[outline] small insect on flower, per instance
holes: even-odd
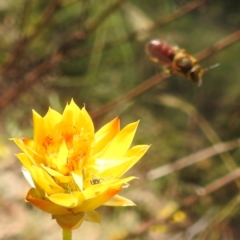
[[[91,185],[100,184],[101,180],[104,180],[104,178],[97,178],[93,176],[91,180],[89,180],[91,184]]]
[[[201,68],[201,67],[198,62],[197,59],[187,53],[186,50],[178,48],[177,46],[171,46],[167,43],[163,41],[159,40],[153,40],[146,44],[146,52],[150,57],[151,60],[160,64],[164,66],[165,72],[169,73],[170,74],[176,73],[181,75],[185,77],[200,86],[202,82],[202,76],[205,70]]]

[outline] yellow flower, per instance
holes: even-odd
[[[53,217],[63,229],[70,230],[76,229],[82,224],[83,220],[94,222],[100,222],[100,215],[94,210],[102,205],[113,206],[131,206],[135,205],[132,201],[121,196],[117,195],[124,187],[128,187],[128,182],[136,177],[119,178],[141,158],[148,149],[148,145],[138,145],[130,148],[138,123],[139,122],[131,123],[120,131],[120,120],[116,118],[104,126],[95,133],[93,123],[85,108],[80,109],[72,100],[66,107],[62,115],[50,108],[43,118],[33,110],[34,135],[34,139],[12,139],[24,153],[16,154],[23,165],[23,173],[26,178],[32,187],[26,196],[26,200],[43,211],[52,214]]]

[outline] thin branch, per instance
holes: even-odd
[[[160,79],[161,78],[166,78],[170,76],[166,75],[159,74],[155,76],[150,78],[143,83],[141,84],[124,95],[108,103],[102,107],[96,110],[91,113],[94,118],[95,116],[95,118],[100,116],[108,111],[109,111],[121,103],[121,104],[137,96],[147,90],[153,87],[161,81],[164,79]],[[207,50],[212,49],[220,49],[217,51],[212,51],[211,54],[215,54],[219,51],[222,50],[240,39],[240,35],[239,33],[239,37],[237,33],[240,31],[238,31],[221,40],[217,43]],[[200,60],[203,60],[209,56],[210,55],[204,54],[206,50],[204,50],[197,54],[197,56],[200,56]],[[233,38],[230,36],[235,36],[236,34],[238,37]],[[230,37],[231,41],[226,41],[226,39],[229,39]],[[159,81],[155,79],[159,78]],[[144,85],[146,82],[146,86]]]
[[[32,71],[26,75],[26,77],[21,81],[12,86],[8,91],[3,94],[2,95],[0,99],[0,108],[2,108],[7,105],[7,104],[18,96],[22,90],[27,88],[32,84],[38,79],[49,72],[52,68],[52,67],[56,65],[63,59],[63,55],[58,53],[54,55],[53,54],[52,58],[46,61],[40,65]]]
[[[174,172],[182,169],[214,156],[224,152],[226,152],[234,149],[240,147],[240,138],[227,142],[219,143],[212,146],[206,149],[197,152],[186,157],[180,159],[173,163],[167,164],[163,166],[150,170],[147,174],[147,178],[151,180],[153,180],[167,175]]]
[[[154,24],[150,25],[149,26],[139,30],[131,32],[131,33],[126,36],[123,37],[111,42],[105,43],[104,46],[97,46],[93,49],[84,49],[77,52],[75,51],[71,52],[71,56],[75,56],[82,57],[90,53],[90,52],[94,52],[96,53],[100,51],[107,50],[125,43],[130,42],[136,40],[140,33],[141,34],[145,34],[148,32],[153,31],[158,28],[170,23],[178,19],[191,11],[192,11],[200,7],[206,3],[212,0],[197,0],[189,3],[185,5],[178,9],[173,13],[154,22]]]
[[[19,15],[19,21],[18,19],[20,32],[20,38],[22,35],[23,31],[22,31],[26,22],[27,16],[28,16],[28,12],[31,6],[32,1],[31,4],[28,0],[24,0],[24,1],[22,5],[22,10],[20,14]]]
[[[115,11],[119,9],[119,7],[127,1],[128,0],[116,0],[116,2],[115,2],[108,7],[102,12],[100,14],[96,19],[89,23],[85,28],[85,34],[88,34],[94,31],[99,25],[103,23],[105,19]]]
[[[214,215],[213,216],[211,222],[209,222],[205,229],[200,233],[198,235],[195,239],[198,240],[202,240],[209,239],[209,236],[211,236],[211,234],[213,227],[217,225],[221,222],[227,219],[231,219],[237,213],[235,212],[239,212],[239,206],[240,200],[239,195],[236,195],[221,209]],[[221,237],[223,237],[223,239],[236,239],[234,238],[229,237],[229,235],[224,237],[223,232],[221,229]]]
[[[237,169],[220,178],[216,179],[215,181],[203,188],[198,188],[196,191],[197,195],[202,196],[208,195],[209,194],[225,186],[231,182],[232,182],[240,178],[240,168],[237,168]]]
[[[155,23],[153,27],[150,29],[151,31],[156,29],[157,28],[162,27],[162,26],[171,22],[178,19],[179,18],[185,15],[191,11],[192,11],[200,7],[206,3],[210,1],[211,0],[195,0],[197,1],[193,1],[189,3],[188,3],[177,10],[172,14],[163,18]]]
[[[135,97],[154,86],[160,82],[165,78],[170,77],[167,75],[162,73],[155,76],[147,80],[142,84],[138,86],[119,98],[92,112],[93,116],[96,117],[101,116],[101,115],[117,106],[120,103],[122,103]],[[20,82],[13,86],[0,97],[0,108],[2,108],[11,101],[19,95],[24,89],[29,88],[24,82],[29,82],[26,78],[22,79],[23,83]],[[211,54],[214,54],[239,40],[240,38],[238,31],[237,31],[213,45],[210,49],[218,49],[215,51],[211,51]],[[205,50],[196,55],[202,60],[209,56],[209,54],[203,54],[207,51]],[[58,51],[57,54],[53,54],[49,59],[45,60],[45,62],[52,62],[51,59],[55,59],[55,55],[57,55],[62,51]],[[65,48],[68,52],[76,45],[74,44],[68,46],[64,44]],[[31,85],[37,80],[39,76],[35,74],[35,78],[31,80]],[[81,39],[85,38],[84,33],[79,33]],[[76,39],[80,37],[74,38],[69,40],[76,43]],[[42,67],[40,66],[45,64],[44,63],[36,67],[37,69]],[[65,58],[63,57],[58,61],[60,62]],[[47,73],[51,70],[50,65]],[[229,39],[230,37],[231,41],[225,41]],[[230,36],[236,36],[234,38]],[[33,69],[32,72],[36,72]],[[64,53],[64,51],[61,52]],[[42,75],[40,76],[44,75],[44,73]]]
[[[127,101],[139,95],[144,92],[148,89],[159,83],[170,76],[170,75],[165,73],[161,73],[159,74],[154,76],[150,78],[146,81],[139,85],[137,87],[125,94],[120,96],[120,97],[108,103],[102,107],[90,113],[93,119],[109,111],[115,107],[115,106]]]
[[[185,113],[195,121],[201,130],[210,142],[213,145],[223,142],[208,122],[198,111],[194,106],[180,99],[175,97],[168,94],[161,94],[161,95],[157,97],[158,102],[166,106],[171,107],[177,108]],[[224,165],[226,166],[229,171],[235,170],[237,167],[237,165],[231,155],[227,152],[222,152],[224,153],[219,153],[219,155],[223,161]],[[240,189],[240,181],[237,181],[237,184]],[[151,99],[150,101],[155,103],[155,99]]]
[[[212,183],[206,186],[207,187],[200,188],[196,190],[196,194],[193,194],[184,199],[180,205],[178,209],[185,209],[196,203],[203,196],[205,196],[212,193],[220,188],[225,186],[231,182],[235,181],[240,178],[240,168],[239,168],[234,171],[221,178],[218,179]],[[172,216],[171,214],[169,217],[163,219],[159,219],[155,218],[141,224],[137,229],[132,232],[128,233],[124,238],[121,238],[125,240],[127,239],[131,239],[138,236],[148,232],[149,229],[153,226],[160,224],[168,223]],[[239,196],[236,196],[234,201],[237,201],[238,204],[240,200]],[[231,208],[231,203],[227,206]],[[220,218],[216,218],[217,221]],[[233,211],[228,211],[231,212]]]
[[[38,27],[36,27],[34,32],[28,36],[23,37],[17,44],[12,51],[8,60],[3,66],[1,70],[1,74],[3,74],[10,70],[21,58],[23,53],[28,46],[42,31],[48,24],[51,20],[55,12],[60,9],[60,4],[58,0],[53,0],[46,10],[44,14],[43,15],[42,20]]]
[[[216,44],[205,50],[197,54],[196,57],[199,61],[201,61],[207,58],[223,49],[240,40],[240,30],[237,31],[226,37],[217,42]]]

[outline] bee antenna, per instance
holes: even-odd
[[[218,63],[215,64],[207,68],[204,68],[204,72],[209,70],[212,69],[216,68],[217,67],[221,65]]]

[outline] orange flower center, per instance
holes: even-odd
[[[80,169],[83,169],[84,165],[86,165],[87,161],[91,155],[93,146],[93,141],[92,136],[85,132],[85,129],[80,129],[80,130],[73,126],[66,126],[65,124],[65,128],[60,131],[60,127],[54,130],[52,134],[46,136],[42,144],[44,149],[46,160],[47,158],[47,163],[49,167],[55,170],[57,169],[57,164],[55,160],[57,159],[61,147],[64,141],[65,142],[68,150],[68,156],[67,154],[66,164],[67,174],[72,171]]]

